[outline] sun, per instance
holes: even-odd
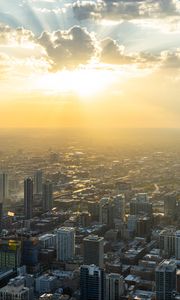
[[[45,93],[58,94],[71,93],[76,94],[81,97],[86,99],[106,90],[113,82],[114,78],[112,74],[109,70],[101,70],[89,68],[80,69],[72,70],[63,70],[59,72],[53,73],[49,73],[41,75],[35,82],[35,89],[39,90]]]

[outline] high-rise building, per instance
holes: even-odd
[[[120,275],[115,273],[111,273],[106,275],[106,295],[105,299],[108,300],[119,300],[120,298],[124,293],[125,286],[124,285],[124,280],[123,276]]]
[[[28,178],[24,180],[24,211],[25,219],[31,219],[32,217],[33,200],[33,182],[32,178]]]
[[[114,225],[114,220],[115,216],[114,214],[115,210],[115,206],[113,202],[108,198],[105,197],[101,199],[99,203],[99,221],[101,224],[105,224],[110,227],[113,227]]]
[[[42,192],[42,170],[38,170],[35,172],[34,179],[34,194],[41,194]]]
[[[132,199],[132,201],[130,201],[130,214],[133,215],[144,215],[144,214],[148,215],[152,215],[153,210],[152,209],[152,203],[149,202],[149,199],[147,194],[145,193],[138,193],[135,198]]]
[[[21,262],[21,243],[20,241],[12,240],[2,240],[4,239],[0,240],[0,268],[14,268],[14,269],[20,266]]]
[[[137,230],[137,226],[138,218],[136,215],[129,215],[128,218],[127,227],[129,232],[133,234],[135,234],[136,230]]]
[[[177,260],[180,260],[180,230],[178,230],[177,232],[176,230],[175,237],[175,256]]]
[[[65,261],[69,260],[73,258],[75,253],[75,232],[74,228],[68,227],[62,227],[58,229],[56,233],[56,242],[57,256],[57,260],[60,261]]]
[[[99,221],[99,203],[97,202],[92,201],[88,201],[87,203],[88,207],[88,210],[91,215],[92,222],[93,221]]]
[[[171,300],[173,292],[176,290],[176,264],[174,260],[166,260],[162,262],[157,267],[155,272],[156,292],[156,299],[159,300]]]
[[[3,212],[3,204],[6,198],[7,200],[8,196],[8,177],[7,173],[1,172],[0,175],[0,228],[2,228],[2,224]]]
[[[174,192],[170,192],[172,193],[167,193],[164,197],[164,212],[165,216],[174,217],[174,216],[176,213],[177,205],[176,207],[177,201],[177,194]]]
[[[24,285],[24,279],[19,276],[10,280],[8,284],[4,287],[0,289],[0,299],[3,300],[30,300],[30,289]]]
[[[83,239],[83,258],[84,264],[89,265],[93,264],[102,268],[104,263],[104,239],[103,237],[99,237],[95,235],[89,235]]]
[[[56,235],[54,234],[49,233],[48,235],[48,233],[43,235],[42,235],[39,237],[40,247],[45,249],[48,248],[55,248],[56,244]]]
[[[179,293],[180,295],[180,270],[179,268],[176,272],[176,289],[177,293]]]
[[[36,238],[29,238],[31,239],[24,240],[22,244],[22,264],[27,266],[29,267],[33,267],[37,265],[38,264],[39,246],[39,240]]]
[[[171,228],[167,228],[161,231],[159,235],[159,246],[161,250],[163,255],[167,257],[169,257],[175,255],[175,229],[170,227]]]
[[[50,211],[53,207],[53,191],[52,182],[48,180],[44,183],[43,182],[42,189],[42,195],[43,211],[45,212]]]
[[[113,198],[113,202],[115,207],[114,217],[119,219],[124,220],[125,216],[125,196],[122,194],[120,194],[118,195]]]
[[[82,265],[80,269],[80,299],[83,300],[105,300],[105,277],[104,270],[94,265]]]
[[[142,237],[149,237],[151,233],[151,218],[147,216],[143,216],[145,217],[139,217],[137,223],[137,230],[136,232],[137,236]]]
[[[8,174],[3,172],[1,172],[0,175],[0,202],[4,202],[4,200],[8,198]]]

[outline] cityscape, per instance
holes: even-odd
[[[180,98],[180,0],[0,0],[0,300],[180,300]]]
[[[127,138],[131,136],[131,131],[126,131],[126,143],[118,138],[124,130],[117,132],[116,140],[112,135],[108,137],[108,141],[84,138],[83,133],[75,136],[70,130],[65,134],[61,131],[52,132],[50,140],[44,138],[42,132],[40,141],[36,143],[36,138],[31,132],[31,140],[24,142],[26,132],[20,132],[15,137],[17,145],[8,144],[12,137],[10,132],[2,132],[0,138],[4,141],[0,155],[1,170],[0,177],[1,221],[0,258],[0,299],[60,299],[83,300],[164,299],[179,299],[180,295],[180,189],[179,185],[180,167],[180,152],[178,144],[179,132],[170,131],[169,134],[174,136],[173,140],[169,137],[165,140],[158,139],[159,143],[148,138],[142,147],[140,140],[148,133],[137,130],[133,132],[137,143],[132,143]],[[159,135],[163,136],[160,129]]]

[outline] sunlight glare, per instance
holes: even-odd
[[[80,96],[87,98],[92,96],[103,91],[111,85],[115,80],[113,75],[111,71],[107,70],[82,69],[81,69],[70,71],[65,70],[55,73],[51,74],[49,73],[41,76],[36,83],[36,89],[43,91],[46,93],[58,94],[61,93],[74,93]]]

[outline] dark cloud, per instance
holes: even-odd
[[[56,69],[60,69],[64,67],[75,67],[80,64],[84,64],[88,62],[96,53],[96,48],[95,41],[90,33],[85,29],[78,26],[75,26],[70,29],[66,31],[59,30],[52,33],[44,32],[42,34],[37,41],[39,43],[44,47],[46,51],[48,56],[51,60],[54,68]]]

